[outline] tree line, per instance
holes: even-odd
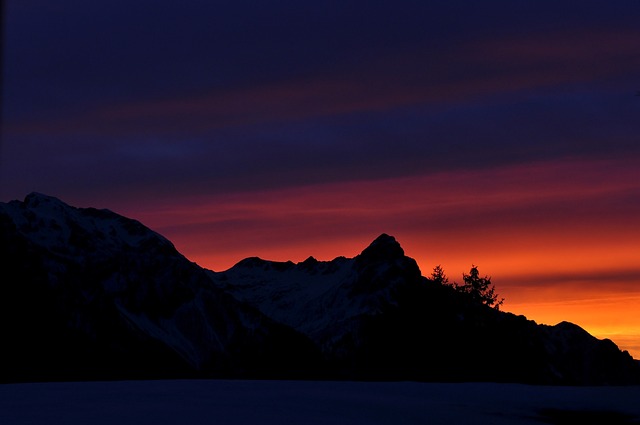
[[[495,287],[491,282],[491,277],[487,276],[481,277],[476,265],[472,265],[469,273],[462,273],[463,283],[461,284],[456,282],[450,283],[442,267],[437,265],[430,276],[430,280],[437,284],[451,287],[458,292],[465,294],[478,303],[497,309],[503,304],[504,298],[500,298],[495,291]]]

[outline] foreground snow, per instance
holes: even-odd
[[[568,411],[619,412],[637,420],[640,416],[640,387],[550,387],[509,384],[471,383],[465,384],[329,382],[179,380],[175,381],[153,381],[10,384],[0,385],[0,424],[45,424],[49,423],[80,424],[155,424],[261,424],[395,424],[541,424],[540,412],[561,410]],[[607,420],[607,423],[636,423],[631,422]]]

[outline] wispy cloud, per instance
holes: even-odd
[[[502,274],[530,272],[541,266],[561,273],[563,265],[569,267],[596,261],[598,256],[605,262],[632,262],[632,254],[621,255],[637,237],[629,230],[640,208],[637,169],[632,161],[624,166],[615,161],[558,161],[477,171],[431,174],[409,178],[337,183],[214,196],[187,195],[171,205],[153,207],[148,210],[129,210],[133,214],[167,235],[195,255],[198,247],[210,246],[206,255],[198,254],[199,259],[209,258],[209,266],[219,268],[217,256],[224,256],[223,264],[239,260],[249,248],[263,247],[264,252],[282,260],[287,259],[278,250],[285,246],[302,255],[341,255],[334,246],[330,252],[318,253],[313,250],[313,241],[324,240],[339,246],[359,246],[383,231],[407,237],[419,257],[456,258],[456,263],[464,256],[465,265],[479,256],[495,258],[501,252],[506,263],[499,268]],[[465,234],[484,243],[460,244]],[[563,257],[557,256],[573,246],[575,251]],[[214,239],[198,239],[209,234],[216,234]],[[617,246],[609,255],[603,252]],[[429,245],[437,239],[437,247]]]
[[[9,123],[8,132],[22,134],[98,134],[102,135],[163,134],[197,134],[223,128],[248,126],[262,123],[283,122],[337,115],[390,110],[420,104],[452,104],[456,102],[478,102],[481,98],[574,84],[603,81],[634,74],[640,66],[637,52],[640,48],[640,33],[631,31],[621,32],[613,30],[539,34],[505,40],[479,39],[453,47],[453,51],[421,51],[420,46],[402,54],[390,53],[386,57],[328,74],[319,74],[297,79],[185,94],[175,97],[160,97],[107,104],[72,117],[38,122]]]

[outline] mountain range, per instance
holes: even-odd
[[[354,258],[338,257],[331,261],[319,261],[311,257],[299,263],[267,261],[256,257],[244,259],[228,270],[217,273],[200,267],[180,254],[170,241],[138,222],[105,209],[75,208],[53,197],[32,192],[22,201],[0,202],[0,255],[3,273],[0,302],[0,331],[3,336],[0,382],[115,379],[220,378],[458,381],[483,381],[575,385],[640,384],[640,364],[609,340],[599,340],[574,324],[564,322],[554,326],[539,325],[529,319],[479,304],[450,286],[439,284],[423,276],[417,264],[391,235],[382,234]]]

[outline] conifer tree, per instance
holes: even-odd
[[[443,267],[442,269],[441,265],[437,265],[433,270],[432,274],[431,274],[430,278],[434,283],[447,286],[450,286],[448,278],[445,273]]]
[[[482,304],[498,309],[505,299],[498,299],[498,296],[495,292],[495,288],[491,281],[491,277],[488,276],[480,277],[478,269],[475,265],[472,265],[469,274],[463,273],[463,285],[455,285],[457,290],[470,295],[472,299]]]

